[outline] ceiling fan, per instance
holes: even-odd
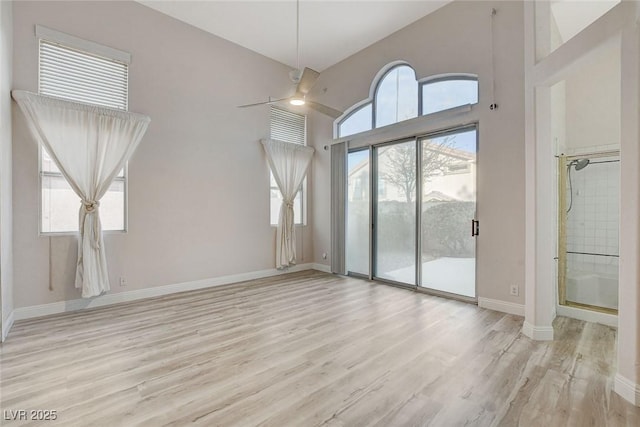
[[[267,101],[249,104],[239,106],[239,108],[244,108],[277,103],[287,101],[292,105],[297,106],[305,105],[323,114],[333,118],[338,118],[344,113],[323,104],[306,99],[306,96],[316,83],[320,73],[307,67],[301,70],[299,64],[299,0],[296,0],[296,68],[289,72],[289,76],[292,82],[296,84],[296,90],[293,96],[276,99],[271,98]]]

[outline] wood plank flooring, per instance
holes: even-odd
[[[207,426],[495,426],[640,426],[640,411],[611,391],[615,357],[615,329],[565,318],[557,318],[555,342],[532,342],[521,334],[522,318],[477,308],[476,306],[359,280],[310,271],[79,312],[17,322],[8,339],[0,348],[0,404],[5,425],[124,426],[200,425]],[[57,411],[56,421],[6,420],[19,409]]]

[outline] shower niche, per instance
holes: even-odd
[[[558,159],[559,193],[558,208],[559,217],[558,250],[558,294],[559,304],[616,314],[618,306],[619,224],[620,159],[618,150],[572,156],[560,155]]]

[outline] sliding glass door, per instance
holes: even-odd
[[[347,247],[347,269],[349,273],[367,276],[401,285],[419,287],[437,292],[476,298],[476,239],[479,229],[476,214],[477,129],[474,125],[450,131],[402,141],[377,145],[370,149],[353,151],[348,154]]]
[[[416,279],[416,166],[417,157],[416,141],[412,140],[375,147],[374,155],[376,166],[374,176],[375,181],[374,213],[375,236],[374,255],[374,277],[409,285],[415,285]]]
[[[370,178],[369,149],[348,152],[347,164],[348,174],[347,182],[348,188],[347,192],[346,239],[346,266],[348,273],[369,276],[370,266]]]
[[[477,132],[475,127],[436,136],[420,139],[421,159],[421,246],[420,255],[421,263],[420,286],[438,291],[470,297],[475,297],[475,236],[478,231],[478,224],[475,220],[476,210],[476,176]]]

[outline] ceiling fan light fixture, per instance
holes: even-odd
[[[307,67],[300,69],[300,51],[299,47],[300,37],[299,26],[300,22],[299,17],[299,6],[300,0],[296,0],[296,68],[289,71],[289,78],[297,85],[293,96],[273,100],[270,96],[268,101],[238,106],[243,108],[261,105],[278,103],[288,101],[290,105],[297,106],[306,106],[308,108],[335,119],[343,115],[343,112],[317,102],[314,102],[311,98],[307,103],[306,96],[314,86],[320,75],[320,73]]]

